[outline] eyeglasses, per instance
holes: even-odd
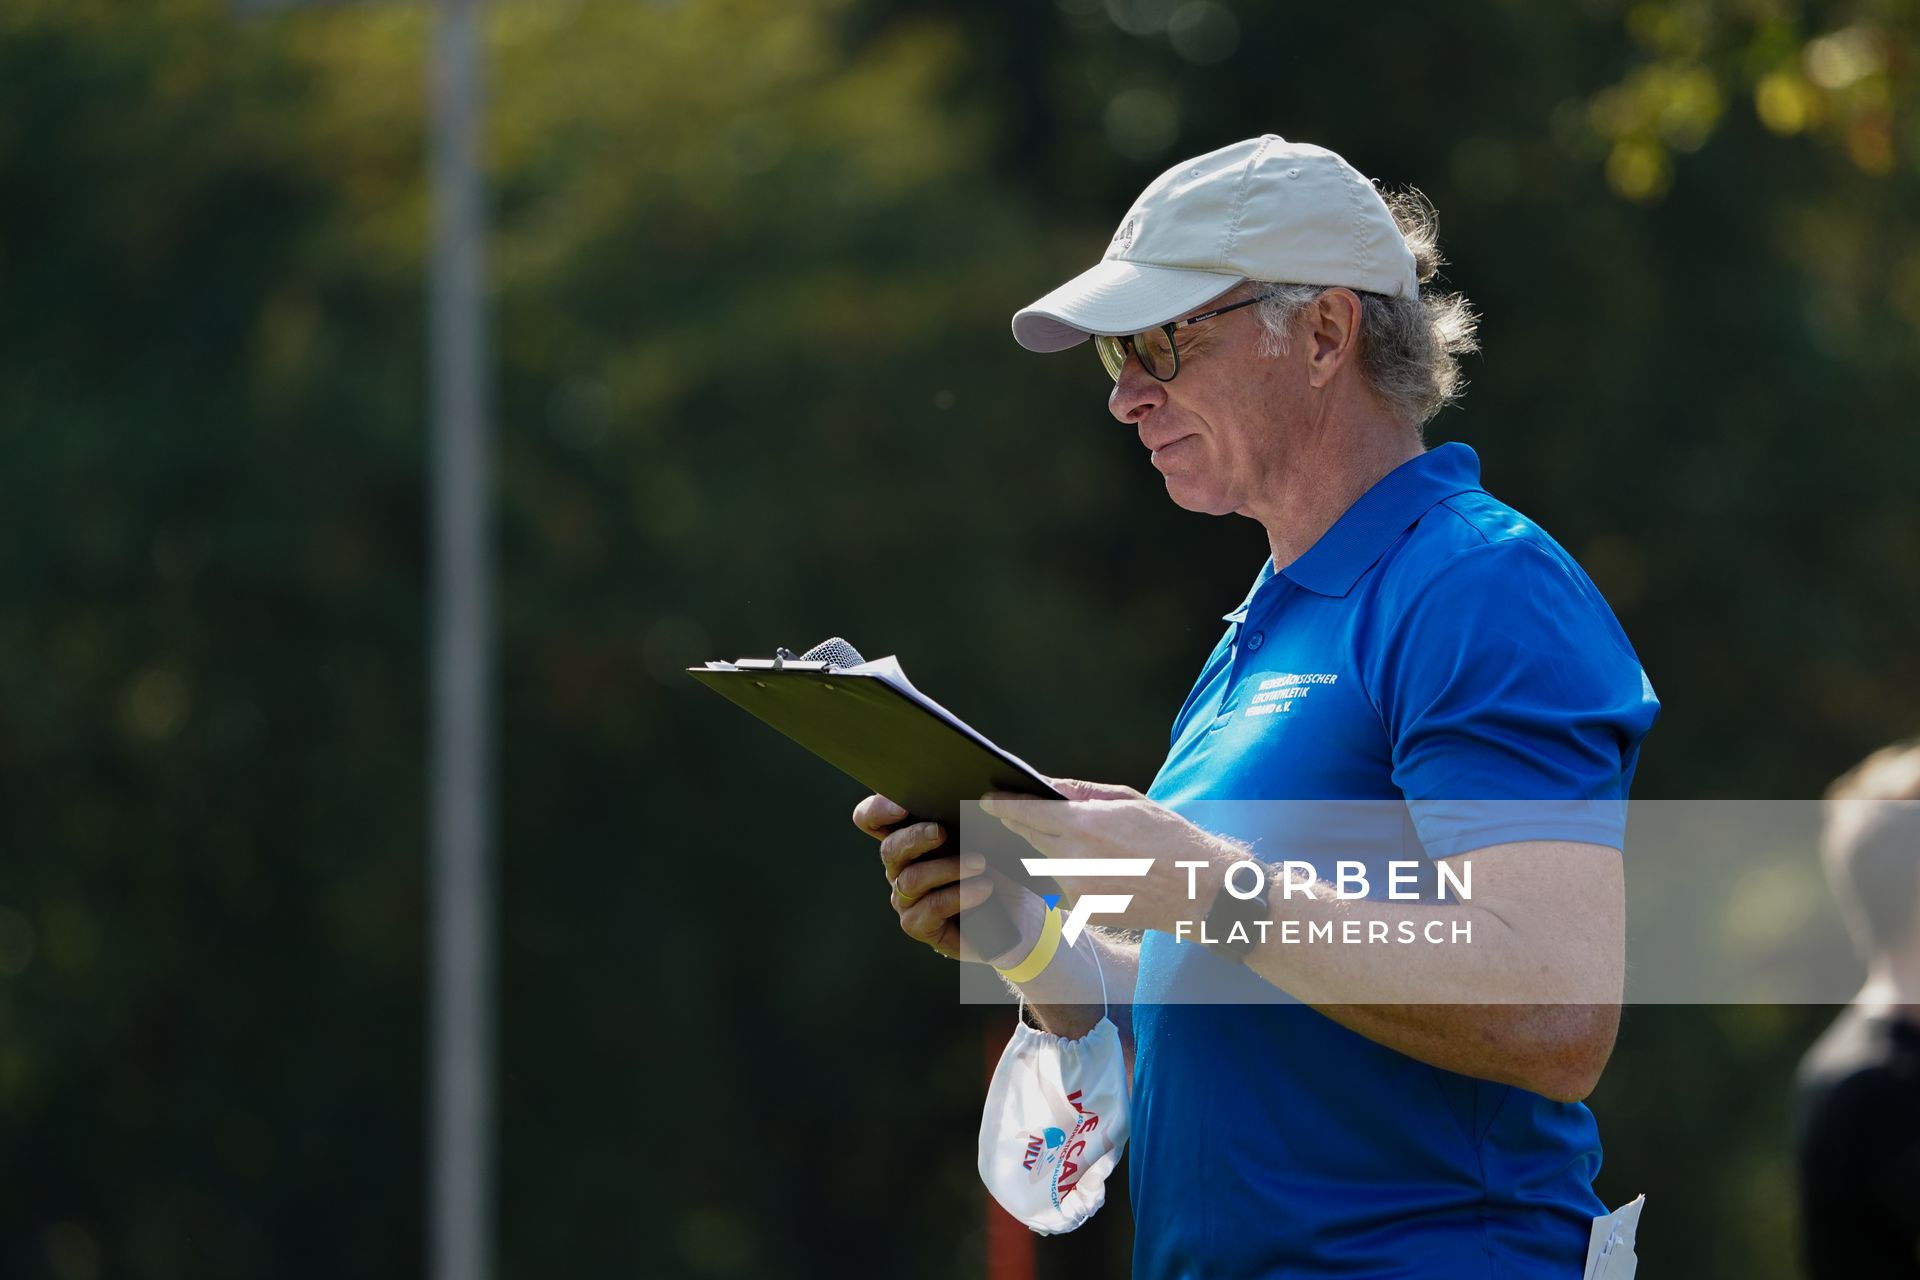
[[[1093,335],[1092,341],[1104,367],[1117,384],[1121,376],[1130,351],[1150,376],[1161,382],[1170,382],[1179,372],[1179,351],[1175,336],[1176,330],[1203,322],[1259,302],[1261,298],[1253,298],[1182,320],[1130,335]]]

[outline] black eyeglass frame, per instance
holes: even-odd
[[[1141,356],[1135,340],[1140,334],[1118,335],[1092,335],[1092,340],[1103,366],[1117,384],[1124,369],[1127,354],[1131,353],[1148,375],[1163,383],[1171,382],[1178,375],[1180,364],[1176,330],[1198,324],[1239,309],[1255,305],[1264,299],[1257,297],[1248,299],[1192,317],[1158,326],[1166,335],[1173,368],[1163,377]]]

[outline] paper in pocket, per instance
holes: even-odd
[[[1635,1243],[1639,1221],[1645,1199],[1644,1194],[1619,1209],[1593,1220],[1583,1280],[1633,1280],[1637,1267]]]

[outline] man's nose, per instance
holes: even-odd
[[[1137,425],[1148,413],[1164,404],[1166,399],[1165,385],[1148,374],[1137,357],[1129,350],[1125,364],[1109,398],[1110,413],[1119,421],[1131,425]]]

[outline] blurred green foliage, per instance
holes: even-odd
[[[1103,407],[1104,378],[1091,356],[1029,357],[1007,339],[1009,312],[1096,257],[1127,200],[1172,159],[1266,129],[1335,146],[1368,172],[1434,196],[1461,287],[1486,313],[1472,394],[1430,433],[1475,444],[1494,490],[1539,518],[1585,562],[1619,611],[1667,705],[1640,772],[1643,795],[1808,796],[1872,745],[1913,729],[1920,690],[1920,438],[1913,430],[1920,304],[1913,6],[1722,2],[1290,6],[1191,0],[702,0],[590,3],[501,3],[489,20],[502,674],[501,1275],[979,1275],[982,1197],[971,1167],[984,1045],[1007,1021],[954,1007],[951,970],[895,935],[871,848],[845,824],[858,790],[690,685],[680,666],[835,634],[906,658],[919,683],[1048,770],[1145,784],[1188,682],[1265,551],[1254,526],[1180,514]],[[377,4],[270,13],[203,0],[10,0],[0,12],[0,691],[0,1274],[59,1278],[412,1274],[423,1252],[423,10]],[[1632,1010],[1599,1097],[1609,1201],[1651,1193],[1647,1252],[1664,1275],[1788,1276],[1784,1082],[1826,1010]],[[1045,1271],[1122,1269],[1127,1226],[1120,1202],[1078,1236],[1040,1246]]]

